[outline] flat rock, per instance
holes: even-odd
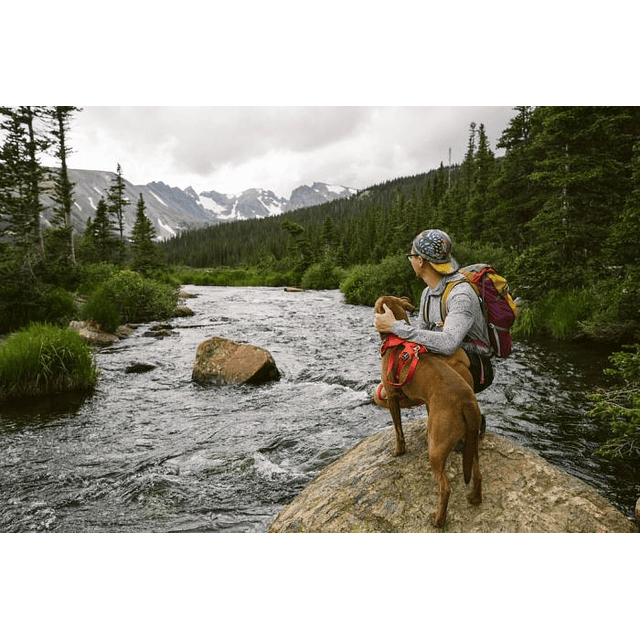
[[[94,346],[108,346],[121,339],[128,337],[133,332],[134,327],[130,325],[123,325],[119,326],[115,333],[111,333],[105,332],[97,323],[86,321],[70,321],[69,328],[77,332],[84,341]]]
[[[532,533],[555,532],[637,532],[636,526],[604,498],[585,483],[548,463],[536,453],[500,436],[487,432],[480,442],[480,466],[483,476],[483,503],[475,507],[466,501],[470,486],[464,485],[461,454],[452,451],[447,462],[447,472],[451,482],[451,492],[445,526],[441,530],[432,525],[431,516],[437,507],[438,487],[429,466],[427,453],[425,420],[403,424],[408,453],[400,457],[393,457],[395,437],[393,428],[371,435],[323,470],[275,519],[268,532],[525,532]]]

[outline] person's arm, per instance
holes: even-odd
[[[473,301],[463,287],[457,287],[451,293],[447,302],[448,311],[442,331],[433,331],[409,325],[402,321],[395,321],[390,331],[401,338],[424,346],[435,353],[447,355],[452,355],[462,343],[474,323]]]

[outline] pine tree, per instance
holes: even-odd
[[[640,212],[640,139],[634,146],[631,164],[632,178],[632,188],[621,211],[616,216],[615,220],[610,230],[610,234],[605,247],[608,264],[616,266],[638,265],[638,257],[640,253]]]
[[[472,186],[468,204],[465,226],[471,238],[492,240],[494,235],[488,215],[491,207],[492,196],[490,187],[495,178],[495,157],[490,148],[484,127],[481,123],[476,131],[478,140],[473,162]]]
[[[158,253],[158,248],[154,242],[155,235],[155,230],[149,218],[146,216],[144,199],[142,193],[140,193],[136,210],[136,219],[132,230],[131,241],[133,255],[132,264],[132,268],[137,271],[148,272],[159,266]]]
[[[514,109],[516,114],[502,134],[496,148],[505,149],[496,178],[491,187],[492,199],[492,207],[489,213],[489,221],[495,232],[493,236],[495,242],[506,248],[524,249],[529,242],[525,224],[534,218],[541,206],[539,191],[531,177],[534,167],[535,154],[530,143],[533,107],[519,106]]]
[[[91,227],[96,249],[95,259],[99,262],[111,262],[114,256],[114,250],[117,244],[117,240],[113,235],[113,226],[108,214],[108,208],[104,198],[101,198],[97,204],[95,217]]]
[[[534,115],[532,132],[534,145],[540,149],[532,176],[544,191],[544,201],[540,211],[529,225],[534,232],[536,244],[545,248],[552,264],[570,268],[577,286],[585,280],[582,270],[600,262],[602,249],[615,216],[624,207],[624,200],[630,188],[631,173],[629,168],[639,120],[638,108],[614,107],[538,107]]]
[[[120,164],[118,162],[116,174],[110,187],[107,192],[107,205],[108,213],[114,221],[115,227],[119,235],[118,254],[118,261],[121,262],[124,258],[124,248],[125,244],[124,231],[124,213],[125,207],[129,204],[129,200],[125,196],[125,185]]]
[[[71,118],[74,112],[79,111],[77,107],[65,106],[55,106],[50,114],[53,121],[52,135],[57,139],[56,157],[60,159],[60,169],[55,173],[53,199],[55,205],[53,223],[62,239],[62,260],[68,264],[75,264],[76,260],[71,215],[73,203],[73,184],[69,178],[67,163],[67,157],[71,150],[67,142],[67,136]]]
[[[48,139],[36,130],[35,121],[43,112],[40,108],[26,106],[14,108],[0,107],[0,128],[4,133],[3,145],[0,151],[0,220],[5,228],[4,233],[11,236],[12,243],[18,254],[21,267],[31,276],[36,263],[44,260],[44,246],[40,222],[42,207],[40,199],[40,185],[43,179],[44,171],[39,162],[38,154],[48,147]]]

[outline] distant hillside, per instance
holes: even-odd
[[[289,200],[275,196],[273,192],[260,189],[248,189],[238,195],[227,195],[212,191],[198,193],[190,187],[184,190],[169,186],[162,182],[154,182],[141,186],[136,186],[125,180],[125,197],[131,205],[125,209],[125,235],[129,237],[135,221],[136,205],[141,193],[145,203],[146,213],[153,224],[159,240],[171,238],[187,230],[201,228],[232,220],[244,220],[267,217],[308,206],[347,197],[355,193],[354,189],[315,182],[312,186],[301,186],[293,191]],[[74,186],[74,206],[72,216],[72,224],[77,234],[85,231],[87,218],[94,217],[97,204],[101,198],[106,198],[108,190],[117,175],[113,172],[70,169],[69,174]],[[44,208],[42,219],[43,225],[49,225],[53,215],[53,204],[50,194],[42,197]]]

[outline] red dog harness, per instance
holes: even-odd
[[[388,334],[380,349],[381,356],[390,348],[394,349],[389,358],[387,370],[387,383],[396,388],[402,387],[412,379],[419,360],[419,354],[428,352],[428,348],[413,342],[406,341],[393,334]],[[404,380],[402,380],[402,373],[406,369]]]

